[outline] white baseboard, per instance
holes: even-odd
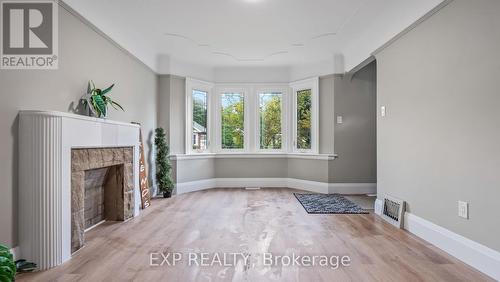
[[[377,198],[375,202],[374,210],[375,214],[379,215],[379,217],[382,213],[383,205],[383,201]]]
[[[303,190],[318,193],[329,194],[333,193],[344,194],[368,194],[376,192],[376,183],[328,183],[289,178],[212,178],[214,179],[209,179],[180,183],[178,183],[176,187],[176,194],[180,194],[214,188],[234,188],[257,187],[268,188],[285,187]]]
[[[377,192],[377,184],[375,183],[329,183],[328,188],[330,194],[376,194]]]
[[[216,187],[216,179],[207,179],[203,180],[200,180],[182,183],[178,183],[175,188],[175,194],[177,195],[192,192],[204,190],[214,188]]]
[[[256,187],[266,187],[273,188],[286,187],[286,179],[282,178],[215,178],[215,187],[224,188],[235,188]]]
[[[287,178],[286,181],[286,185],[285,187],[303,190],[316,193],[328,194],[328,183],[312,181],[297,179],[291,178]]]
[[[462,236],[442,227],[408,212],[406,212],[404,218],[404,229],[425,240],[451,255],[469,265],[491,277],[496,280],[500,281],[500,252],[492,249]],[[382,210],[382,201],[377,199],[375,206],[375,213],[380,214]],[[377,206],[381,208],[377,212]]]

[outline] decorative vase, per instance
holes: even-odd
[[[171,196],[171,192],[170,191],[167,191],[163,192],[163,197],[166,198],[170,198]]]

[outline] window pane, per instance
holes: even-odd
[[[193,149],[196,150],[207,150],[207,116],[208,96],[207,92],[197,90],[193,90],[192,95],[193,107],[192,111],[193,117],[192,129]]]
[[[281,107],[282,93],[265,93],[259,94],[260,108],[260,149],[282,149],[282,140],[281,117]]]
[[[297,91],[297,145],[297,149],[311,149],[311,130],[312,124],[311,119],[312,91],[310,88],[305,90]]]
[[[221,129],[222,149],[244,149],[244,95],[239,93],[225,93],[221,95]]]

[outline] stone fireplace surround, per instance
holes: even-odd
[[[133,151],[132,174],[123,172],[124,178],[127,182],[124,203],[130,203],[130,209],[123,209],[123,219],[139,215],[140,202],[139,179],[139,137],[140,127],[134,124],[113,121],[54,111],[19,111],[19,194],[18,201],[19,219],[19,256],[36,263],[41,271],[61,264],[72,257],[72,212],[75,206],[72,202],[72,151],[76,149],[100,149],[107,150],[96,157],[91,159],[102,163],[92,163],[89,158],[88,166],[109,165],[116,164],[130,170],[130,150],[126,151],[122,148],[129,148]],[[121,149],[123,153],[117,153]]]
[[[100,168],[108,168],[106,174],[111,174],[108,179],[112,179],[115,185],[108,185],[103,189],[108,189],[113,191],[105,191],[105,219],[115,221],[124,221],[133,217],[134,213],[134,184],[133,180],[134,174],[133,166],[134,154],[133,147],[120,147],[118,148],[90,148],[72,149],[71,156],[71,233],[71,251],[72,253],[83,247],[85,240],[85,208],[85,189],[86,182],[85,178],[86,172]]]

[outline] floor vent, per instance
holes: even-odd
[[[386,195],[384,199],[383,207],[382,212],[382,216],[386,221],[399,228],[403,228],[403,217],[405,209],[405,202],[399,199],[394,198]]]
[[[259,190],[262,188],[258,187],[245,187],[246,190]]]

